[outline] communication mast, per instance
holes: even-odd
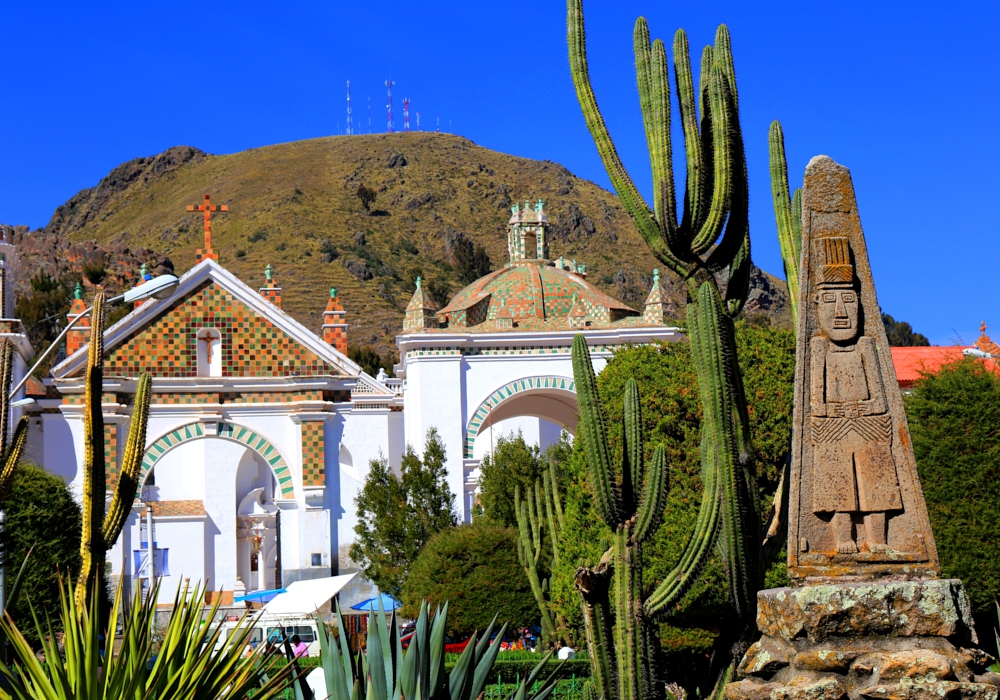
[[[409,115],[409,106],[410,100],[406,97],[403,98],[404,118],[404,132],[410,132]]]
[[[368,124],[369,134],[371,134],[372,133],[371,128],[371,99],[369,95],[368,100]]]
[[[419,133],[421,129],[420,127],[420,111],[416,112],[416,118],[417,130]]]
[[[348,79],[347,84],[347,116],[346,135],[353,135],[352,120],[351,100],[350,89],[350,82]]]
[[[435,131],[436,133],[440,132],[440,118],[438,114],[437,118],[437,122]]]
[[[386,80],[385,84],[387,88],[387,100],[388,122],[388,133],[393,133],[394,129],[393,121],[392,102],[392,94],[391,89],[394,84],[393,80]]]

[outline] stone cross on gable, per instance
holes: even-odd
[[[199,206],[189,205],[186,207],[186,211],[191,212],[199,211],[204,213],[204,224],[205,248],[196,250],[196,261],[199,263],[208,257],[218,262],[218,254],[212,249],[211,240],[211,214],[215,212],[228,212],[227,205],[211,205],[210,194],[204,194],[204,204]]]

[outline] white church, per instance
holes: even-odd
[[[226,605],[239,593],[283,588],[292,582],[357,571],[348,554],[356,522],[354,499],[364,483],[369,462],[383,454],[397,470],[407,443],[421,452],[428,429],[436,428],[447,450],[448,479],[460,520],[469,520],[477,486],[479,463],[497,437],[521,429],[527,441],[544,447],[576,427],[577,410],[570,356],[572,336],[582,332],[590,346],[595,369],[600,371],[617,347],[680,339],[679,331],[666,323],[671,310],[656,273],[645,307],[636,311],[587,282],[585,264],[550,257],[544,204],[514,205],[508,228],[509,263],[461,290],[442,310],[435,309],[418,282],[397,341],[400,359],[393,376],[370,377],[347,357],[349,315],[332,289],[321,329],[309,330],[282,309],[281,288],[268,265],[264,286],[256,290],[223,268],[212,248],[206,212],[206,246],[167,299],[147,299],[106,331],[103,406],[109,490],[113,488],[130,421],[135,385],[141,372],[152,373],[153,391],[139,491],[128,523],[108,558],[115,575],[135,579],[139,551],[149,547],[147,529],[151,524],[154,544],[169,560],[161,594],[169,598],[182,580],[206,581]],[[66,337],[66,355],[42,384],[32,379],[18,396],[31,426],[26,458],[63,477],[78,494],[82,487],[84,374],[90,330],[86,304],[78,290],[69,318],[81,317]],[[0,241],[0,280],[4,317],[0,331],[17,342],[21,377],[33,352],[13,314],[14,245]],[[367,582],[357,580],[357,593],[372,594]]]

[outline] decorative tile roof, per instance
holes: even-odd
[[[634,309],[603,292],[586,280],[586,264],[560,258],[554,262],[548,259],[548,222],[543,201],[513,205],[507,233],[510,260],[504,268],[488,274],[459,291],[444,308],[436,313],[419,285],[407,309],[403,333],[424,332],[451,333],[464,331],[472,333],[491,333],[515,331],[564,331],[568,328],[606,329],[665,325],[664,314],[647,313],[645,317]],[[654,277],[654,285],[647,306],[665,305],[665,296],[659,286],[658,277]]]
[[[169,500],[167,501],[155,501],[148,503],[152,507],[153,517],[199,516],[203,516],[207,515],[203,500]]]
[[[446,307],[437,312],[438,324],[453,331],[458,328],[467,328],[473,332],[489,332],[498,328],[496,320],[502,308],[511,315],[514,330],[540,330],[550,327],[565,328],[575,299],[585,314],[590,327],[607,327],[638,314],[635,310],[611,297],[586,281],[583,275],[555,267],[547,261],[526,261],[516,263],[487,275],[460,291]]]

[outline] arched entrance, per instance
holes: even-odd
[[[520,379],[509,383],[494,392],[481,403],[470,419],[465,436],[464,459],[473,459],[476,439],[480,433],[488,427],[491,421],[495,423],[518,416],[528,416],[541,418],[561,426],[570,432],[575,433],[577,421],[577,402],[574,382],[571,378],[554,376],[538,376]]]
[[[235,591],[253,591],[273,587],[278,543],[277,517],[279,501],[294,500],[296,494],[288,462],[271,441],[247,426],[225,422],[211,423],[193,422],[171,430],[150,444],[144,455],[139,477],[142,486],[155,482],[156,486],[143,490],[151,496],[146,502],[165,504],[197,502],[207,517],[205,576],[229,582]],[[174,524],[164,519],[164,527],[170,528]]]
[[[195,422],[177,428],[159,438],[148,447],[142,461],[139,477],[140,487],[144,482],[148,473],[167,452],[181,444],[193,440],[210,437],[222,438],[243,444],[258,453],[270,467],[277,481],[281,499],[295,499],[294,485],[288,463],[272,443],[255,431],[247,427],[227,422],[218,422],[214,431],[207,431],[205,423]]]

